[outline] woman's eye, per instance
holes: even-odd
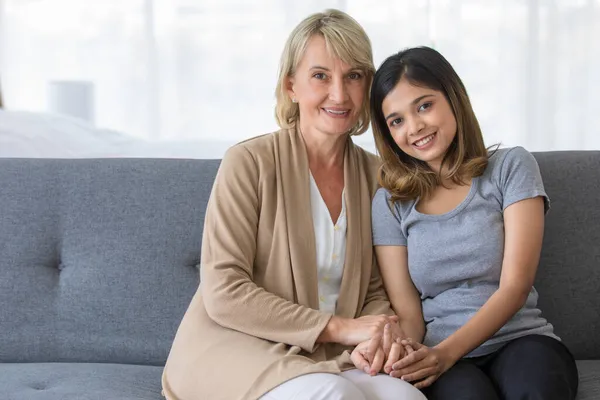
[[[430,102],[426,102],[428,103],[425,103],[420,106],[418,111],[424,111],[428,109],[432,106],[432,103]]]
[[[323,73],[317,73],[312,76],[317,79],[322,80],[326,78],[326,75]]]
[[[401,123],[402,121],[402,119],[401,118],[397,118],[393,120],[392,120],[390,124],[390,126],[394,127]]]
[[[358,80],[362,78],[362,74],[361,74],[357,72],[353,72],[349,74],[349,78],[352,80]]]

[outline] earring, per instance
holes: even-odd
[[[293,103],[297,103],[297,101],[295,97],[293,97],[292,100]]]

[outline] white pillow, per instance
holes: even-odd
[[[227,148],[235,143],[225,141],[203,140],[192,140],[150,141],[134,137],[117,131],[97,128],[82,120],[70,117],[44,113],[0,110],[0,157],[9,158],[101,158],[124,157],[159,158],[221,158]]]

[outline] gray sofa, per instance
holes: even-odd
[[[116,159],[80,160],[0,159],[0,399],[10,400],[125,399],[161,399],[160,375],[177,326],[198,284],[198,267],[205,207],[218,165],[218,160]],[[581,400],[600,398],[600,275],[600,152],[536,153],[552,204],[547,223],[543,254],[536,284],[541,296],[540,306],[579,361]]]

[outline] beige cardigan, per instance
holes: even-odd
[[[223,158],[206,211],[201,260],[201,283],[179,327],[162,376],[163,392],[168,400],[219,400],[256,399],[281,383],[304,374],[319,372],[337,373],[352,367],[347,347],[336,344],[319,345],[316,341],[332,315],[319,311],[315,239],[311,210],[308,161],[303,137],[293,129],[257,137],[232,147]],[[345,198],[347,209],[347,249],[336,315],[352,318],[368,314],[392,314],[374,259],[371,237],[371,202],[376,186],[377,157],[354,145],[349,138],[344,158]]]

